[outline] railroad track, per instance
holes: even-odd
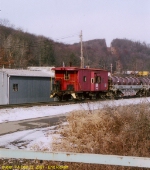
[[[41,106],[53,106],[64,105],[69,104],[74,102],[69,102],[71,103],[67,102],[63,101],[65,102],[58,102],[54,101],[52,102],[45,102],[31,103],[16,104],[14,104],[0,105],[0,109],[8,108],[12,108],[25,107]]]
[[[16,104],[1,105],[0,104],[0,109],[9,108],[13,108],[26,107],[41,106],[55,106],[64,105],[73,104],[77,103],[73,101],[68,102],[64,101],[61,102],[57,101],[52,101],[54,102],[45,102],[31,103]]]
[[[92,101],[90,100],[85,100],[75,101],[72,100],[68,101],[60,101],[62,102],[58,101],[44,102],[30,103],[16,104],[10,104],[4,105],[0,105],[0,109],[9,108],[13,108],[26,107],[41,106],[53,106],[66,105],[80,103],[87,103],[88,101]],[[98,100],[92,100],[93,102]]]
[[[74,100],[66,101],[60,101],[62,102],[58,101],[44,102],[30,103],[16,104],[10,104],[4,105],[0,105],[0,109],[9,108],[13,108],[26,107],[41,106],[54,106],[65,105],[81,103],[93,102],[100,101],[104,101],[104,99],[94,100],[90,100],[86,99],[88,100],[81,100],[77,101],[79,100],[75,101]]]
[[[77,101],[79,100],[75,101],[72,100],[68,101],[60,101],[62,102],[58,101],[44,102],[30,103],[16,104],[0,105],[0,109],[11,108],[27,107],[40,106],[54,106],[65,105],[81,103],[94,102],[101,101],[112,100],[116,100],[123,99],[123,96],[122,98],[108,99],[101,99],[95,100],[97,99],[93,100],[88,99],[86,100],[81,100]],[[135,97],[136,96],[132,97],[124,97],[124,99],[138,98],[140,97]],[[139,98],[143,98],[145,97],[141,97]],[[144,96],[147,97],[149,96]]]

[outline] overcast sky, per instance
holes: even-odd
[[[25,31],[39,35],[43,35],[52,39],[55,41],[63,42],[71,44],[75,42],[79,42],[79,36],[81,29],[83,32],[83,40],[102,39],[106,39],[107,44],[109,47],[111,41],[116,38],[124,38],[129,39],[135,41],[145,42],[150,44],[150,0],[0,0],[0,19],[8,19],[10,23],[14,24],[16,28],[21,28]]]

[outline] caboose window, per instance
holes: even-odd
[[[86,82],[86,76],[83,76],[83,82]]]
[[[101,81],[101,77],[100,76],[96,76],[95,79],[95,83],[100,83]]]
[[[67,80],[71,77],[70,76],[68,72],[66,71],[64,75],[64,79]]]

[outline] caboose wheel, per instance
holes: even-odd
[[[104,99],[105,101],[106,97],[105,95],[101,95],[101,99]]]
[[[57,97],[58,101],[62,101],[62,96],[59,96]]]
[[[72,98],[71,97],[70,95],[65,95],[64,97],[63,95],[63,99],[66,101],[70,101],[68,100]]]

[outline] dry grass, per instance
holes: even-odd
[[[59,151],[83,153],[90,153],[103,154],[116,155],[133,156],[146,157],[150,157],[150,109],[149,104],[144,103],[136,105],[124,106],[115,107],[117,106],[109,107],[105,106],[104,109],[95,110],[90,109],[90,106],[88,111],[84,111],[72,112],[67,118],[68,124],[63,125],[57,133],[62,135],[60,136],[63,138],[59,139],[55,138],[53,145],[53,151]],[[76,163],[56,162],[47,161],[25,160],[15,160],[12,159],[8,160],[0,160],[1,169],[3,165],[25,165],[29,167],[31,164],[34,168],[32,169],[37,169],[37,166],[43,165],[44,166],[43,170],[49,169],[48,166],[68,166],[68,170],[130,170],[128,169],[137,170],[145,170],[148,168],[136,168],[116,166],[112,166],[89,164]]]
[[[143,104],[133,105],[128,106],[110,107],[105,107],[104,109],[91,112],[91,110],[89,111],[72,112],[68,117],[68,125],[62,127],[59,132],[62,136],[61,142],[57,142],[57,139],[53,144],[53,149],[56,151],[63,151],[83,153],[92,153],[101,154],[118,155],[129,156],[150,157],[150,111],[149,104]],[[72,169],[133,169],[137,169],[139,168],[120,167],[114,166],[94,165],[80,164],[72,163]]]

